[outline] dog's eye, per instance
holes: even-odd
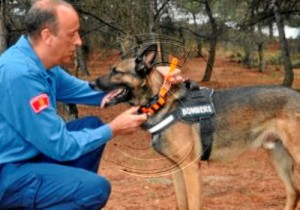
[[[111,75],[121,74],[125,74],[125,73],[119,70],[118,71],[116,67],[113,67],[111,70]]]
[[[118,73],[115,67],[113,67],[111,71],[112,74],[117,74]]]

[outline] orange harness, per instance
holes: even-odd
[[[171,87],[171,82],[169,81],[171,77],[170,73],[172,73],[175,69],[178,63],[178,59],[175,57],[171,60],[170,69],[167,75],[165,76],[163,84],[161,87],[159,92],[158,95],[154,96],[146,105],[142,105],[139,109],[138,112],[141,113],[145,113],[151,116],[154,114],[164,106],[166,102],[167,98],[167,94]]]

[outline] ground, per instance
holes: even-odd
[[[203,197],[204,209],[208,210],[221,209],[239,210],[243,209],[248,210],[275,210],[283,209],[285,202],[285,191],[281,182],[278,178],[265,152],[261,150],[255,150],[244,153],[233,159],[222,161],[218,161],[212,160],[208,162],[202,162],[201,166],[203,186]],[[132,135],[118,137],[109,142],[103,156],[100,167],[99,173],[109,179],[112,185],[112,194],[104,210],[125,210],[144,209],[148,210],[165,209],[176,209],[176,199],[171,175],[167,173],[161,176],[147,176],[147,170],[155,169],[155,161],[143,161],[141,153],[148,153],[153,156],[159,158],[149,146],[150,136],[143,131],[138,131]],[[231,61],[229,56],[224,55],[222,56],[218,55],[211,84],[216,88],[239,86],[258,84],[280,84],[283,79],[283,71],[281,67],[268,67],[264,73],[258,73],[256,68],[250,69],[246,68],[237,63]],[[84,107],[80,107],[80,115],[98,114],[104,121],[109,121],[121,111],[127,109],[123,104],[118,106],[102,110]],[[184,74],[196,81],[199,82],[204,69],[204,61],[200,58],[191,58],[184,69]],[[106,63],[99,61],[94,61],[91,66],[92,78],[103,74],[111,63]],[[295,77],[294,88],[300,88],[300,82],[299,71],[295,71]],[[133,156],[126,156],[129,154]]]

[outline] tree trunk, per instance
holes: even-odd
[[[259,36],[257,40],[258,51],[259,59],[259,63],[258,68],[259,72],[263,72],[265,67],[264,52],[264,38],[263,36],[261,24],[258,24],[258,30]]]
[[[244,50],[245,54],[243,59],[242,62],[243,64],[249,68],[253,67],[252,66],[252,50],[251,45],[249,42],[248,44],[249,40],[248,40],[246,44],[246,46],[244,46]]]
[[[160,41],[160,35],[154,30],[158,30],[160,29],[155,29],[155,11],[156,6],[157,6],[155,1],[148,1],[148,8],[149,28],[150,40],[155,41],[157,45],[157,62],[162,62],[164,61],[164,57],[162,51],[163,51],[161,42]]]
[[[282,56],[285,72],[284,78],[283,85],[288,86],[292,86],[292,85],[294,78],[292,63],[291,62],[289,50],[288,43],[285,36],[284,25],[283,20],[280,14],[279,8],[277,4],[276,0],[271,1],[273,5],[273,9],[275,17],[278,30],[279,34],[280,43]]]
[[[202,81],[210,81],[214,65],[215,61],[216,49],[218,38],[218,36],[220,32],[218,29],[217,23],[216,22],[213,16],[213,14],[210,7],[209,2],[208,0],[204,0],[205,8],[206,11],[208,16],[211,27],[210,49],[209,52],[208,63],[207,63],[204,75],[202,79]]]
[[[258,48],[259,62],[258,68],[259,72],[263,72],[265,67],[264,52],[264,44],[263,42],[259,42],[258,44]]]
[[[196,38],[197,42],[197,50],[198,52],[197,53],[201,55],[202,55],[202,41],[198,38]]]
[[[206,66],[205,73],[202,79],[202,81],[210,81],[214,65],[215,61],[216,50],[217,42],[217,37],[212,37],[210,41],[210,47],[208,61]]]
[[[86,64],[87,55],[84,54],[89,52],[83,52],[83,46],[77,46],[75,52],[74,62],[75,72],[76,72],[75,75],[77,77],[79,77],[79,72],[80,72],[85,76],[90,76],[90,74],[87,68],[87,62]]]
[[[273,23],[272,21],[269,25],[269,38],[272,39],[273,39],[274,35],[273,30]]]
[[[0,54],[1,54],[6,50],[7,46],[7,33],[4,19],[5,15],[5,0],[0,0]]]
[[[184,44],[185,42],[186,44],[185,36],[184,38],[184,33],[181,27],[178,29],[178,30],[180,38]]]
[[[255,43],[255,38],[253,38],[255,35],[255,31],[254,26],[249,26],[247,29],[245,38],[243,42],[243,46],[245,54],[244,58],[243,59],[242,63],[249,68],[252,68],[253,64],[253,55]],[[252,10],[251,10],[251,16],[253,19],[254,15],[254,11]]]
[[[202,43],[201,38],[195,35],[195,39],[197,47],[198,52],[197,53],[201,55],[202,53]],[[194,24],[195,29],[194,30],[196,31],[198,27],[197,28],[196,14],[194,13],[192,13]]]

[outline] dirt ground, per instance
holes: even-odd
[[[104,153],[100,167],[99,173],[109,179],[112,185],[112,191],[110,199],[104,210],[133,210],[144,209],[148,210],[165,209],[171,210],[177,208],[175,194],[172,177],[167,171],[161,174],[152,173],[156,170],[156,163],[161,163],[167,165],[164,159],[155,153],[150,146],[150,135],[140,130],[133,135],[118,137],[109,142]],[[232,210],[272,210],[283,209],[285,202],[285,191],[283,186],[276,174],[265,152],[260,150],[246,152],[233,159],[220,161],[214,160],[208,162],[202,162],[201,168],[203,188],[203,197],[204,209],[209,210],[221,209]],[[268,67],[264,73],[260,73],[255,69],[248,69],[237,63],[231,62],[227,55],[218,56],[214,70],[212,81],[209,85],[219,88],[249,85],[260,84],[281,84],[283,72],[281,67]],[[101,110],[84,107],[80,107],[80,115],[98,114],[103,120],[108,121],[122,111],[126,109],[126,105],[118,105],[118,106]],[[204,63],[202,58],[191,58],[188,63],[184,66],[184,74],[190,78],[199,82],[204,70]],[[98,61],[93,63],[91,71],[93,75],[90,79],[100,75],[106,70],[111,63]],[[295,78],[294,87],[300,89],[300,69],[295,71]]]

